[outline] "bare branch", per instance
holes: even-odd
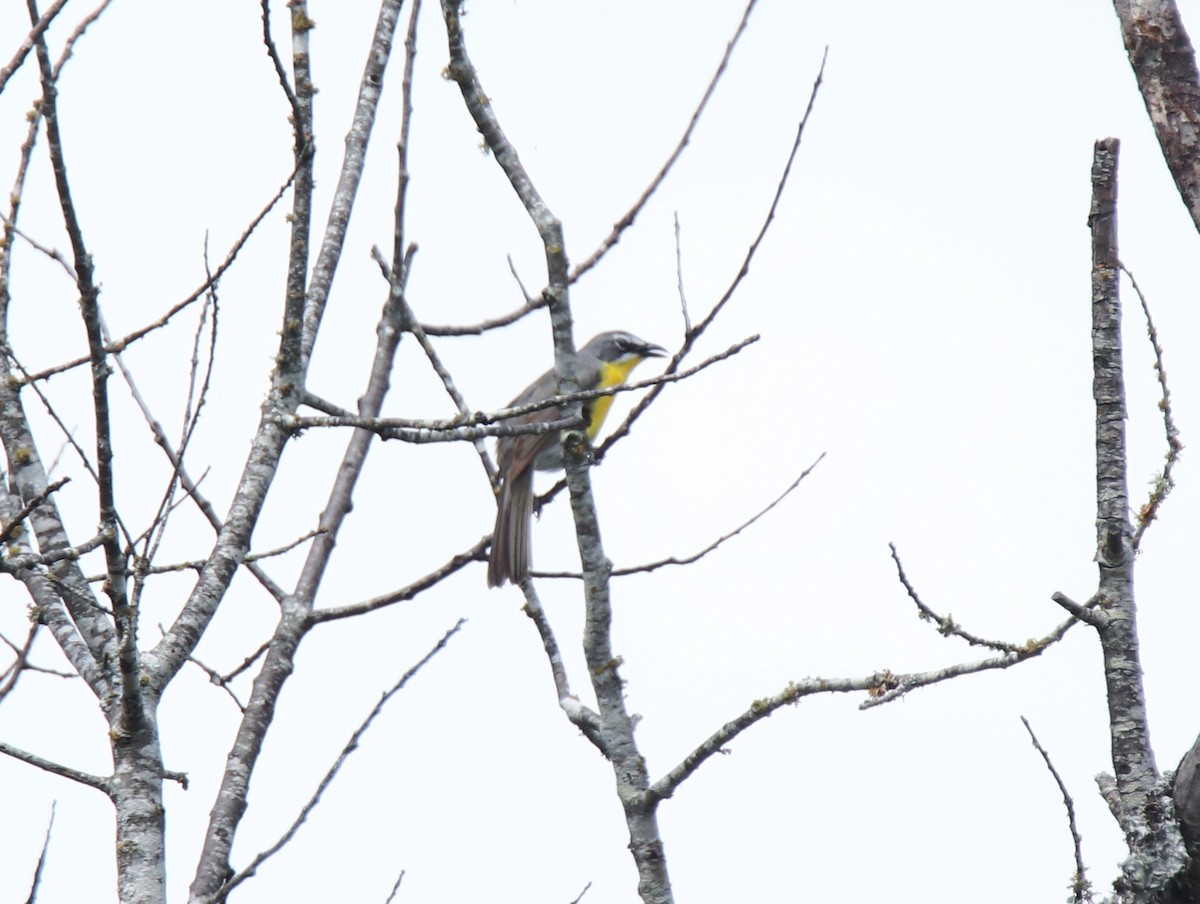
[[[29,553],[0,557],[0,571],[12,573],[41,566],[52,565],[60,562],[77,560],[87,553],[102,547],[114,537],[109,527],[105,529],[85,542],[65,547],[60,547],[42,554]]]
[[[107,674],[96,658],[86,632],[91,626],[90,618],[103,627],[105,623],[91,598],[82,598],[72,590],[73,583],[56,580],[53,571],[49,573],[33,569],[23,569],[16,572],[17,579],[21,581],[33,602],[33,616],[39,624],[46,625],[68,661],[99,700],[107,700],[112,690]],[[27,543],[19,542],[19,549],[32,555]],[[0,494],[0,505],[8,505],[11,501]],[[80,619],[85,619],[82,627],[76,622]],[[57,566],[66,574],[65,566]]]
[[[275,548],[258,553],[251,553],[246,555],[243,560],[243,564],[248,566],[256,562],[285,554],[306,542],[321,533],[321,529],[317,528],[309,531],[294,540]],[[154,575],[187,571],[198,571],[203,568],[207,560],[199,559],[163,565],[155,565],[142,569],[142,573],[146,575]],[[279,600],[284,594],[281,590]]]
[[[1139,511],[1132,543],[1135,550],[1139,549],[1143,535],[1156,518],[1160,507],[1175,486],[1173,470],[1183,448],[1174,419],[1170,392],[1167,382],[1162,349],[1146,298],[1132,272],[1121,262],[1118,266],[1128,277],[1132,286],[1140,301],[1146,320],[1148,337],[1155,356],[1155,370],[1162,392],[1159,407],[1163,415],[1164,428],[1167,450],[1162,470],[1155,481],[1149,498]]]
[[[466,622],[462,617],[454,626],[447,630],[440,640],[388,690],[384,693],[368,715],[353,733],[336,760],[324,776],[310,799],[304,806],[288,830],[270,847],[256,856],[247,867],[228,879],[215,897],[218,900],[223,899],[230,891],[255,874],[259,866],[289,843],[309,816],[350,755],[358,748],[364,735],[389,701],[427,664],[444,649],[450,640]]]
[[[369,58],[360,87],[359,100],[339,183],[321,252],[307,296],[305,311],[306,330],[302,351],[304,361],[309,360],[329,284],[340,256],[345,231],[363,165],[363,161],[399,11],[399,0],[382,4],[376,34],[377,48]],[[392,268],[393,275],[376,329],[377,341],[365,390],[358,403],[358,416],[365,419],[377,418],[390,387],[390,376],[408,312],[404,296],[408,259],[403,254],[405,194],[407,186],[406,153],[402,143],[394,228],[397,257]],[[371,431],[360,429],[351,434],[318,526],[318,534],[311,544],[294,591],[294,598],[310,612],[344,520],[351,510],[353,495],[373,438]],[[415,18],[410,24],[410,34],[415,28]],[[407,83],[411,91],[411,72]],[[354,138],[362,142],[355,148]],[[409,52],[410,63],[415,44]]]
[[[889,548],[898,573],[898,578],[918,610],[921,620],[934,621],[941,636],[954,636],[964,640],[970,645],[984,647],[995,651],[1008,653],[1020,651],[1024,645],[1016,645],[1003,641],[985,639],[969,632],[956,623],[951,616],[938,614],[924,603],[907,577],[894,543],[889,543]]]
[[[104,698],[111,688],[99,664],[112,662],[116,659],[115,631],[91,592],[74,556],[68,554],[54,564],[47,575],[26,569],[18,570],[18,576],[26,586],[64,653],[98,696]],[[39,455],[11,366],[11,352],[0,354],[0,438],[7,452],[10,465],[9,479],[14,483],[20,499],[42,498],[43,502],[27,516],[41,556],[49,556],[73,548],[53,494],[46,494],[49,481]],[[6,510],[10,523],[22,506],[19,500],[0,492],[0,504],[11,507]],[[34,549],[23,542],[20,552],[33,556]],[[70,614],[69,618],[60,608],[64,603]]]
[[[714,551],[731,538],[737,536],[755,523],[790,495],[824,458],[826,453],[822,454],[807,468],[779,495],[747,520],[733,530],[723,535],[696,553],[685,557],[669,557],[645,564],[623,568],[613,568],[612,577],[651,572],[666,566],[691,564],[703,558]],[[571,578],[578,579],[582,576],[577,572],[548,572],[534,571],[534,576],[545,578]]]
[[[0,214],[0,220],[11,234],[24,240],[29,246],[60,266],[73,283],[79,279],[74,268],[61,251],[43,244],[16,226],[14,221]]]
[[[191,478],[182,461],[182,449],[177,452],[161,424],[154,416],[119,354],[114,353],[114,357],[125,380],[131,396],[141,411],[155,442],[164,453],[172,467],[172,474],[205,517],[215,532],[219,537],[224,527],[224,523],[209,500],[199,490],[199,483]],[[252,556],[243,556],[242,563],[276,601],[281,601],[285,593],[262,568],[254,564]],[[190,567],[193,563],[184,563],[180,566],[152,567],[145,569],[144,574],[162,573]],[[197,563],[197,570],[203,567],[207,560]],[[210,355],[210,374],[213,360]]]
[[[1073,619],[1061,624],[1049,634],[1038,640],[1031,640],[1024,649],[977,661],[960,663],[929,671],[897,674],[887,670],[856,678],[809,678],[791,682],[779,693],[752,702],[746,711],[725,724],[691,752],[675,767],[651,786],[646,793],[647,799],[652,802],[672,796],[677,788],[705,762],[745,730],[786,705],[798,703],[803,698],[817,694],[867,692],[868,698],[858,705],[860,709],[867,709],[893,702],[913,690],[969,674],[1011,667],[1039,655],[1056,642],[1077,622]]]
[[[1147,111],[1164,157],[1181,197],[1196,227],[1200,231],[1200,93],[1197,89],[1200,79],[1195,53],[1175,0],[1114,0],[1113,4],[1120,22],[1125,48]]]
[[[401,870],[384,904],[391,904],[396,898],[405,875],[406,870]]]
[[[111,789],[111,779],[97,776],[68,767],[20,749],[0,740],[0,753],[43,770],[109,794]]]
[[[36,494],[28,501],[20,509],[0,532],[0,544],[6,544],[14,535],[24,520],[53,493],[57,491],[70,481],[70,477],[65,477],[47,485],[42,491]]]
[[[54,76],[57,81],[63,67],[73,54],[74,45],[81,39],[91,25],[95,23],[111,4],[112,0],[102,0],[102,2],[80,21],[64,43],[64,47],[55,65]]]
[[[404,281],[393,289],[399,309],[404,329],[410,332],[418,342],[447,393],[464,419],[471,419],[473,415],[446,368],[416,317],[403,293]],[[498,480],[496,468],[491,461],[482,437],[478,437],[473,442],[491,484],[496,487]],[[372,256],[376,260],[389,284],[395,286],[394,268],[388,266],[377,246],[372,248]],[[401,185],[406,184],[407,178],[404,161],[401,165]],[[397,216],[401,215],[404,203],[401,199],[397,204]],[[415,249],[414,245],[402,260],[409,261]],[[408,268],[407,263],[403,266],[403,280],[407,280]]]
[[[310,251],[309,225],[312,199],[312,86],[310,73],[309,34],[313,26],[304,0],[292,0],[291,7],[294,82],[302,119],[296,134],[305,136],[305,144],[295,149],[299,170],[293,208],[291,249],[280,343],[262,419],[231,510],[211,557],[179,619],[153,652],[155,681],[161,688],[187,659],[224,596],[235,568],[244,555],[290,433],[279,425],[280,418],[294,414],[304,398],[307,371],[355,200],[400,8],[400,0],[382,0],[365,65],[326,228],[310,281],[305,278]],[[349,507],[354,475],[340,474],[319,525],[326,530],[312,545],[293,596],[285,599],[280,618],[229,755],[190,892],[193,899],[211,899],[225,882],[232,842],[243,815],[250,780],[272,719],[278,693],[294,670],[294,653],[310,626],[311,607],[337,528]],[[343,461],[351,461],[370,437],[353,436]]]
[[[345,143],[345,152],[324,235],[303,302],[302,358],[306,362],[311,356],[334,275],[340,259],[346,231],[364,166],[366,150],[373,126],[386,67],[391,55],[393,37],[402,0],[385,0],[381,4],[372,46],[361,81],[353,118]],[[293,2],[293,21],[300,13],[307,19],[306,2]],[[303,38],[307,41],[305,28]]]
[[[15,656],[13,661],[4,671],[0,678],[0,703],[4,700],[15,688],[22,674],[32,668],[28,662],[28,657],[40,626],[36,621],[29,629],[25,642],[19,646],[15,644],[6,637],[0,634],[0,640],[14,652]]]
[[[601,752],[605,753],[604,743],[600,735],[600,716],[581,703],[571,690],[564,662],[554,634],[532,581],[527,581],[521,586],[527,600],[523,610],[534,623],[539,633],[550,665],[559,703],[568,717]]]
[[[273,196],[252,220],[230,249],[225,258],[210,277],[189,295],[171,307],[158,319],[114,341],[109,342],[104,348],[106,354],[121,352],[134,342],[167,325],[176,315],[190,306],[204,295],[234,264],[240,252],[262,222],[284,196],[295,180],[298,172],[295,168],[285,182],[281,184]],[[43,370],[25,375],[23,381],[30,384],[89,363],[90,357],[80,357]]]
[[[1062,795],[1068,818],[1069,828],[1073,841],[1076,869],[1072,881],[1072,893],[1075,904],[1085,904],[1092,900],[1091,884],[1086,877],[1086,870],[1082,858],[1082,839],[1077,828],[1073,801],[1064,782],[1052,762],[1048,753],[1040,743],[1029,722],[1025,717],[1021,716],[1021,720],[1030,736],[1033,745],[1042,757]]]
[[[455,556],[438,568],[412,583],[389,593],[363,601],[338,607],[316,609],[309,615],[310,621],[314,624],[362,615],[394,604],[410,600],[473,562],[486,560],[486,553],[491,541],[490,536],[482,539],[473,548]]]
[[[52,802],[50,815],[43,843],[35,869],[30,892],[25,904],[35,904],[45,865],[55,816],[56,802]]]
[[[296,146],[302,146],[305,142],[305,137],[301,131],[305,119],[301,110],[298,98],[290,83],[286,72],[284,68],[271,33],[270,22],[270,5],[269,0],[261,0],[263,35],[263,43],[276,72],[278,80],[292,110],[292,117],[293,127],[297,130],[296,137]]]
[[[574,283],[589,270],[594,267],[619,240],[622,233],[632,225],[637,216],[664,180],[687,146],[704,110],[713,94],[726,69],[735,47],[748,24],[749,18],[757,0],[749,0],[737,28],[728,43],[724,54],[676,148],[633,206],[616,224],[597,250],[585,261],[575,267],[570,276],[570,283]]]
[[[685,335],[690,334],[693,328],[688,308],[687,298],[684,289],[681,244],[681,228],[677,210],[674,215],[674,229],[677,276],[677,284]]]
[[[531,308],[535,306],[535,301],[529,294],[517,270],[511,254],[506,256],[510,271],[524,299],[527,308]]]
[[[5,86],[10,77],[19,69],[30,51],[42,37],[49,26],[66,4],[67,0],[56,0],[37,20],[9,63],[0,69],[0,92],[3,92]]]
[[[818,91],[822,82],[825,63],[828,52],[826,48],[818,74],[813,84],[805,111],[799,123],[793,145],[776,187],[774,197],[758,233],[749,248],[737,273],[726,290],[706,316],[685,335],[682,345],[669,362],[664,373],[668,375],[676,372],[680,364],[736,291],[749,271],[752,262],[774,219],[777,208],[789,178],[792,166],[798,152],[808,119],[813,109]],[[656,387],[638,402],[620,425],[596,451],[596,461],[602,460],[610,447],[629,432],[634,424],[655,400],[662,391],[661,387]]]
[[[188,661],[195,665],[207,674],[211,683],[226,692],[240,712],[244,715],[246,710],[245,706],[230,687],[228,679],[210,667],[194,656],[189,656]]]

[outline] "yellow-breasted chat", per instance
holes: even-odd
[[[530,526],[533,502],[533,470],[558,470],[563,467],[561,438],[558,432],[500,437],[497,448],[497,464],[501,481],[497,515],[489,560],[488,587],[497,587],[508,581],[521,585],[528,577],[530,566]],[[665,349],[622,330],[598,334],[577,352],[577,378],[580,391],[612,388],[623,384],[637,365],[647,358],[665,356]],[[537,379],[510,403],[511,408],[551,399],[558,393],[555,371],[551,369]],[[583,402],[589,442],[596,437],[612,404],[613,396],[609,395]],[[547,423],[565,416],[556,405],[508,420],[513,424]]]

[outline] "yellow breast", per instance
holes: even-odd
[[[607,389],[623,384],[631,372],[644,359],[635,355],[617,362],[600,362],[600,381],[596,389]],[[588,406],[590,414],[590,421],[587,431],[589,441],[594,440],[600,430],[613,402],[614,396],[610,395],[593,400]]]

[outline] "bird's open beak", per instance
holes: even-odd
[[[663,357],[667,356],[667,352],[663,347],[647,342],[642,351],[643,356],[648,358],[653,357]]]

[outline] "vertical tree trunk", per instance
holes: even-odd
[[[111,791],[116,817],[116,856],[120,904],[163,904],[165,900],[165,816],[162,799],[163,767],[154,705],[157,701],[147,700],[147,712],[138,730],[128,735],[118,734],[115,728],[112,748],[114,764]]]

